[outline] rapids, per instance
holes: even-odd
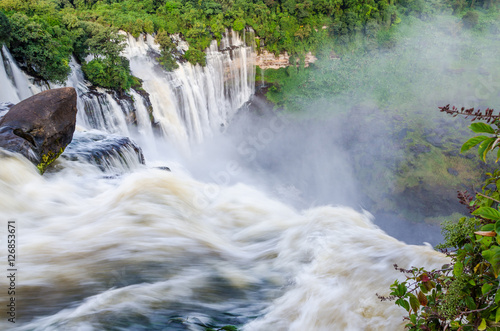
[[[72,62],[73,72],[66,85],[76,87],[79,96],[78,135],[90,131],[131,137],[143,148],[147,163],[143,165],[130,158],[112,159],[105,170],[82,160],[58,159],[50,172],[41,177],[34,166],[22,157],[5,152],[0,153],[0,231],[2,243],[7,237],[7,221],[16,221],[16,325],[7,321],[5,308],[9,302],[6,244],[0,250],[3,272],[0,282],[1,330],[203,330],[231,324],[250,330],[402,330],[404,311],[390,302],[380,302],[375,293],[387,295],[390,283],[402,276],[392,265],[439,267],[447,260],[428,246],[408,245],[389,236],[375,225],[371,214],[344,207],[297,208],[246,182],[198,179],[183,161],[209,137],[224,139],[220,125],[229,126],[236,111],[254,92],[254,53],[234,32],[218,48],[215,42],[207,52],[207,68],[183,64],[173,74],[160,71],[151,56],[155,46],[150,36],[136,40],[130,36],[125,54],[130,59],[132,72],[144,81],[144,88],[150,95],[154,125],[150,121],[147,100],[134,91],[131,100],[120,100],[102,90],[90,91],[77,64]],[[42,89],[19,70],[4,47],[0,64],[1,102],[15,103]],[[196,162],[231,171],[234,167],[227,161],[196,158]],[[131,113],[135,113],[136,125],[127,121]],[[168,165],[172,172],[161,169],[158,165]],[[228,145],[216,143],[223,150]]]

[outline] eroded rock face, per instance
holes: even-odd
[[[0,147],[10,151],[22,154],[38,167],[41,173],[61,154],[72,139],[75,128],[77,110],[76,106],[77,100],[77,95],[74,88],[67,87],[56,89],[48,90],[26,99],[15,105],[0,119]]]
[[[268,52],[267,50],[263,50],[260,54],[257,55],[256,60],[256,65],[263,69],[275,69],[284,68],[290,66],[290,57],[287,52],[282,53],[277,57],[272,53]],[[318,59],[310,52],[305,55],[305,67],[308,67],[310,63],[313,63]],[[298,58],[297,63],[298,65]]]

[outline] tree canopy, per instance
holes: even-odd
[[[63,81],[69,70],[68,64],[72,53],[80,62],[85,62],[86,56],[92,53],[94,64],[85,66],[87,76],[95,85],[104,83],[95,73],[105,66],[113,65],[121,68],[105,70],[122,72],[123,78],[128,75],[126,61],[117,58],[122,42],[116,31],[123,30],[137,37],[142,33],[180,34],[189,44],[190,48],[185,54],[175,54],[173,46],[166,41],[165,35],[160,38],[162,54],[159,61],[168,70],[174,69],[176,60],[184,60],[205,65],[205,50],[213,39],[220,41],[227,28],[242,32],[247,28],[255,30],[257,50],[264,48],[276,54],[286,51],[293,57],[303,58],[308,51],[315,53],[326,47],[346,47],[359,36],[372,39],[400,21],[400,16],[409,14],[426,15],[429,7],[424,5],[424,0],[322,0],[210,0],[206,1],[178,0],[1,0],[0,5],[0,17],[1,41],[10,47],[14,56],[29,73],[50,81]],[[451,8],[457,12],[470,8],[489,8],[495,5],[499,0],[450,0],[436,3],[434,7]],[[121,89],[125,87],[109,81],[105,85],[112,88]],[[466,19],[467,24],[474,24],[474,15]]]

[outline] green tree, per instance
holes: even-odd
[[[134,83],[133,76],[131,76],[128,60],[122,57],[116,58],[95,58],[89,62],[82,65],[82,69],[89,81],[98,86],[123,91],[128,90]]]
[[[10,40],[11,28],[10,23],[8,18],[4,13],[3,11],[0,11],[0,46],[2,43],[6,43]]]
[[[10,21],[12,30],[10,41],[10,49],[13,56],[23,67],[28,73],[46,80],[61,83],[65,81],[71,70],[69,66],[69,60],[72,50],[71,43],[63,42],[55,38],[38,22],[21,13],[16,13],[11,16]]]
[[[133,85],[134,81],[133,77],[130,73],[129,61],[120,54],[125,47],[124,40],[125,37],[117,32],[115,28],[110,27],[106,27],[97,23],[88,23],[86,28],[90,36],[85,43],[88,49],[88,53],[94,57],[91,61],[82,65],[82,70],[89,81],[98,86],[120,90],[127,90]]]
[[[156,35],[155,39],[156,43],[160,44],[161,55],[158,59],[158,61],[167,71],[171,71],[178,68],[178,65],[173,55],[176,48],[175,44],[173,43],[170,37],[166,32],[162,30]]]

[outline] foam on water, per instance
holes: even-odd
[[[404,311],[390,302],[379,302],[375,293],[387,295],[390,284],[401,275],[391,265],[437,267],[446,262],[446,258],[429,247],[407,245],[387,235],[372,223],[371,215],[347,208],[325,206],[301,211],[273,199],[252,187],[241,184],[218,186],[193,179],[181,166],[171,172],[132,162],[134,167],[126,167],[115,158],[104,170],[83,160],[58,159],[50,172],[41,177],[34,166],[22,157],[3,152],[0,156],[0,234],[6,239],[7,220],[15,220],[17,229],[16,328],[4,318],[0,320],[0,328],[23,330],[103,330],[107,329],[204,330],[205,326],[240,325],[247,330],[401,330]],[[148,110],[146,100],[137,92],[131,92],[131,100],[121,100],[106,91],[90,90],[76,61],[71,62],[73,72],[66,85],[75,87],[78,94],[78,123],[82,131],[98,129],[101,134],[129,135],[142,145],[153,162],[164,157],[160,149],[167,143],[182,149],[203,141],[229,122],[233,114],[253,94],[254,80],[253,51],[234,33],[228,33],[219,50],[215,42],[207,51],[207,68],[184,63],[173,73],[164,73],[149,54],[157,49],[150,35],[136,40],[129,36],[126,56],[130,59],[132,72],[144,81],[144,87],[150,96],[152,111]],[[0,79],[8,94],[0,100],[16,102],[29,96],[30,81],[8,74],[4,59]],[[0,306],[5,307],[10,297],[4,291],[0,296]],[[7,277],[0,277],[0,288],[8,288]],[[1,249],[0,260],[7,261],[7,249]],[[156,133],[151,122],[151,113],[160,130]],[[134,112],[135,124],[129,120]]]

